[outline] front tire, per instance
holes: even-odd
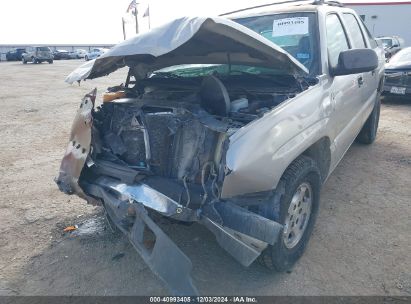
[[[269,246],[263,253],[260,259],[264,266],[270,269],[281,272],[291,269],[302,255],[310,238],[315,222],[318,211],[320,197],[321,183],[320,172],[318,167],[314,160],[306,156],[300,156],[287,168],[280,181],[277,189],[283,189],[282,195],[275,195],[272,204],[273,209],[279,204],[279,222],[284,225],[283,233],[279,235],[277,242],[273,246]]]
[[[88,61],[89,60],[87,54],[85,57],[85,61]]]
[[[365,123],[357,137],[357,141],[360,143],[365,144],[371,144],[375,141],[377,133],[379,121],[380,114],[381,100],[381,96],[380,92],[378,92],[373,110]]]
[[[49,64],[53,64],[53,60],[48,60],[48,62]]]
[[[22,57],[22,62],[23,64],[27,64],[27,61],[23,58]]]

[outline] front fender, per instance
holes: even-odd
[[[287,101],[260,119],[245,127],[239,135],[234,134],[234,139],[230,138],[230,145],[226,157],[227,168],[222,191],[222,198],[226,198],[251,193],[274,190],[284,171],[292,161],[323,136],[327,136],[326,132],[329,119],[329,100],[325,97],[321,86],[317,85],[302,93],[296,97]]]

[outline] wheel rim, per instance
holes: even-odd
[[[297,187],[296,191],[293,196],[286,216],[283,233],[283,237],[284,245],[289,249],[294,248],[299,242],[303,236],[308,224],[310,217],[312,209],[313,192],[311,187],[309,183],[304,182]]]

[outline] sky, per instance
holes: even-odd
[[[0,44],[72,44],[117,43],[123,40],[122,19],[131,0],[10,0],[1,2],[0,9]],[[221,0],[192,1],[184,0],[150,0],[150,7],[151,25],[154,27],[181,16],[206,15],[215,15],[241,7],[249,7],[250,0],[221,1]],[[147,2],[141,2],[138,7],[141,13],[139,22],[142,32],[148,28],[148,18],[141,16],[147,8]],[[252,0],[252,3],[266,3],[267,1]]]
[[[114,44],[123,40],[122,19],[131,0],[5,0],[0,4],[0,44]],[[154,27],[181,16],[214,16],[224,12],[265,3],[275,2],[275,0],[205,0],[201,1],[189,0],[149,0],[151,24]],[[148,30],[148,18],[141,17],[147,8],[148,0],[136,1],[141,3],[138,7],[141,13],[139,20],[141,31]],[[370,1],[370,0],[345,0],[349,2]],[[127,27],[130,34],[130,22]],[[383,1],[385,0],[371,0],[373,1]]]

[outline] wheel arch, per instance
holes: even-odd
[[[381,93],[383,90],[385,79],[384,74],[382,77],[381,75],[378,85],[377,92]]]
[[[317,164],[321,174],[321,180],[323,183],[326,179],[329,173],[331,161],[331,143],[330,138],[326,136],[321,138],[309,147],[301,154],[309,157],[313,159]],[[299,155],[297,158],[301,156]]]

